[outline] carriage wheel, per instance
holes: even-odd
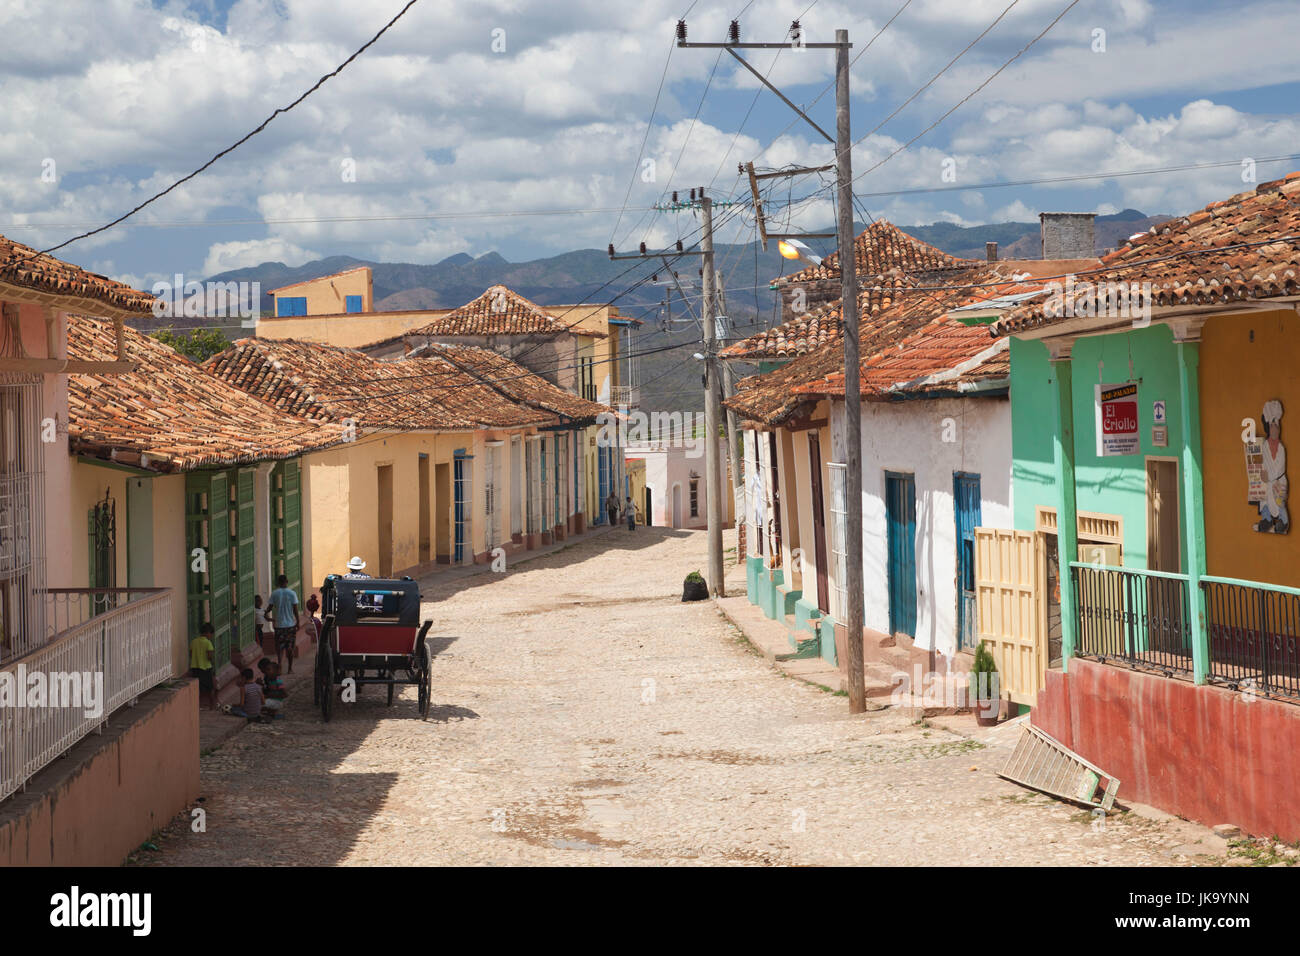
[[[333,659],[331,649],[327,643],[322,643],[318,666],[319,699],[323,720],[327,722],[331,719],[334,697],[334,678]]]
[[[421,642],[418,651],[417,661],[418,681],[418,707],[421,718],[426,720],[430,709],[431,687],[431,664],[428,646],[427,642]]]

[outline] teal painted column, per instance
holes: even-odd
[[[1183,496],[1183,534],[1186,548],[1194,679],[1199,685],[1208,682],[1209,654],[1205,606],[1200,584],[1207,569],[1199,410],[1199,341],[1177,341],[1175,347],[1178,359],[1180,400],[1184,418],[1182,431],[1181,453]]]
[[[1060,601],[1063,669],[1067,671],[1076,646],[1076,599],[1070,562],[1078,559],[1077,518],[1075,487],[1075,457],[1071,362],[1068,347],[1054,349],[1049,345],[1052,350],[1051,366],[1055,385],[1056,426],[1053,443],[1054,475],[1057,487],[1058,565],[1060,580]]]

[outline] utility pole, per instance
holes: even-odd
[[[738,532],[740,521],[744,513],[744,489],[741,462],[739,421],[734,410],[727,408],[726,413],[728,448],[731,476],[731,488],[734,507],[735,524]],[[721,373],[721,383],[724,400],[734,396],[734,376],[730,363],[719,361],[718,365]],[[716,275],[715,300],[723,315],[728,317],[728,328],[732,328],[726,304],[723,275],[717,271]],[[743,563],[743,557],[737,545],[737,563]]]
[[[672,204],[660,207],[666,211],[700,210],[703,229],[698,251],[685,252],[679,239],[675,251],[648,252],[643,242],[637,254],[616,254],[611,243],[607,249],[610,260],[629,259],[664,259],[667,266],[667,256],[698,255],[702,257],[702,319],[705,371],[703,384],[705,389],[706,502],[708,561],[710,587],[714,596],[725,597],[721,518],[721,465],[718,439],[721,414],[720,396],[721,382],[717,352],[717,330],[714,306],[714,289],[715,285],[712,212],[715,204],[702,187],[691,190],[689,202],[679,202],[674,192]],[[716,205],[728,206],[736,204],[728,201]]]
[[[792,22],[787,41],[779,43],[740,43],[738,21],[731,21],[727,43],[687,43],[685,20],[677,21],[677,47],[724,49],[825,139],[835,147],[837,181],[837,233],[841,281],[846,388],[845,403],[845,435],[846,459],[845,502],[846,520],[845,537],[847,606],[846,611],[848,688],[851,714],[866,711],[863,664],[864,587],[862,563],[862,532],[859,325],[851,168],[850,91],[848,53],[850,46],[847,30],[837,29],[834,43],[805,43],[799,21]],[[832,137],[736,52],[743,49],[786,49],[834,49],[836,56],[836,135]],[[757,178],[751,171],[750,188],[757,194]],[[764,246],[767,238],[797,238],[769,234],[764,231]]]
[[[717,352],[717,333],[714,304],[715,279],[713,242],[712,199],[703,195],[700,201],[703,229],[700,246],[703,255],[702,308],[704,339],[706,402],[705,409],[706,467],[709,581],[715,596],[725,596],[722,548],[720,458],[718,445],[720,414],[720,379]]]
[[[851,714],[865,712],[865,685],[863,651],[864,603],[862,512],[861,412],[858,291],[853,224],[850,109],[849,46],[847,30],[837,29],[836,35],[836,133],[837,224],[842,293],[841,304],[845,358],[845,432],[846,466],[845,472],[846,522],[845,536],[847,613],[847,666]]]

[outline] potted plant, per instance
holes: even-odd
[[[698,571],[693,571],[685,577],[682,598],[682,602],[705,600],[710,596],[705,580]]]
[[[973,663],[968,675],[968,700],[974,711],[979,726],[992,726],[997,724],[1000,708],[998,670],[993,656],[981,640],[975,651]]]

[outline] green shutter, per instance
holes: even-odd
[[[187,619],[191,637],[196,636],[202,623],[211,622],[214,628],[215,662],[218,667],[229,661],[231,648],[231,601],[228,478],[224,472],[191,472],[186,477],[186,541]],[[195,549],[202,549],[203,563],[198,562]],[[195,570],[196,565],[207,570]]]
[[[300,462],[296,459],[283,461],[284,477],[284,517],[285,523],[284,546],[284,572],[289,580],[289,585],[305,604],[305,598],[303,594],[302,517]]]
[[[237,472],[237,502],[238,506],[237,527],[237,547],[236,551],[238,582],[237,602],[239,610],[238,625],[238,639],[242,646],[256,641],[257,627],[255,616],[254,597],[256,589],[255,547],[255,468],[245,468]]]
[[[300,463],[296,458],[277,463],[272,473],[271,490],[272,539],[274,575],[285,574],[290,586],[304,603],[302,572],[302,515]]]

